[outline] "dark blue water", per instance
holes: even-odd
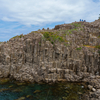
[[[81,100],[81,97],[84,92],[85,94],[85,90],[84,86],[81,85],[83,84],[77,83],[78,84],[74,83],[56,83],[51,85],[43,83],[41,84],[33,83],[35,84],[25,83],[20,83],[13,81],[9,81],[5,80],[7,81],[3,80],[3,82],[1,79],[0,84],[0,100]]]

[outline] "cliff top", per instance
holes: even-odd
[[[10,39],[9,41],[1,43],[0,44],[15,45],[16,48],[19,45],[17,44],[22,45],[24,44],[26,40],[35,39],[42,38],[42,40],[46,41],[50,41],[52,46],[59,45],[57,46],[62,45],[67,47],[71,47],[72,49],[76,48],[74,49],[81,49],[82,47],[95,48],[99,48],[100,50],[100,19],[99,19],[92,22],[73,22],[69,24],[65,24],[57,25],[52,29],[46,28],[48,29],[44,29],[44,27],[41,31],[40,29],[37,31],[33,31],[30,33],[26,35],[21,34],[20,36],[16,36]],[[40,42],[39,43],[40,45]]]

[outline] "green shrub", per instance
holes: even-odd
[[[63,44],[67,47],[69,45],[65,43]]]
[[[50,38],[50,34],[47,32],[46,32],[43,34],[45,38]]]
[[[81,24],[79,23],[74,23],[70,24],[75,26],[75,28],[80,27],[81,27]]]
[[[13,36],[15,37],[11,37],[14,38],[19,37],[17,36]]]
[[[97,37],[100,38],[100,35]]]
[[[17,36],[19,35],[12,37],[13,38],[18,38],[16,37],[20,38],[25,37],[23,35]]]
[[[66,34],[67,32],[67,35],[72,34],[73,31],[77,31],[79,30],[75,28],[73,29],[67,30]]]
[[[83,48],[80,47],[78,48],[75,49],[77,50],[81,50]]]
[[[40,47],[41,46],[41,42],[39,42]]]
[[[42,37],[42,40],[45,40],[45,37]]]
[[[55,44],[53,43],[55,42],[51,41],[52,44]]]
[[[64,42],[64,41],[63,37],[58,35],[56,31],[56,34],[52,32],[42,32],[42,33],[46,39],[47,40],[51,42],[53,45],[55,41]]]
[[[62,37],[58,37],[58,39],[60,42],[64,42],[64,39]]]
[[[100,54],[100,51],[97,52]]]
[[[21,38],[23,36],[18,36]]]
[[[84,28],[80,28],[81,32],[83,29]]]
[[[96,46],[94,47],[100,49],[100,45],[98,45]]]
[[[72,32],[72,30],[68,30],[68,33],[71,34]]]

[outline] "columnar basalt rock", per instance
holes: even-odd
[[[53,46],[49,41],[45,41],[45,43],[43,40],[39,40],[42,41],[41,45],[38,44],[39,39],[41,38],[38,38],[38,40],[34,39],[26,39],[23,44],[24,45],[20,45],[20,47],[14,46],[12,46],[11,52],[6,51],[9,50],[11,46],[8,46],[8,49],[1,46],[3,50],[2,52],[1,50],[0,56],[1,60],[0,61],[0,67],[1,75],[2,77],[6,77],[10,76],[17,77],[16,75],[19,75],[20,78],[16,78],[19,80],[21,79],[21,80],[25,81],[25,78],[22,77],[24,73],[24,77],[26,77],[28,74],[28,77],[33,79],[33,81],[37,81],[38,79],[41,75],[43,76],[40,81],[45,80],[45,77],[49,81],[53,81],[54,74],[55,75],[55,77],[57,73],[59,77],[60,75],[60,79],[66,79],[67,76],[68,78],[68,74],[73,76],[70,77],[75,77],[75,79],[73,78],[69,80],[73,81],[77,81],[83,77],[84,75],[83,71],[84,72],[94,75],[99,74],[99,67],[98,63],[99,63],[98,59],[99,57],[98,53],[94,54],[91,55],[91,52],[85,47],[81,48],[83,49],[79,51],[74,49],[75,50],[71,50],[71,48],[67,48],[63,46],[58,47],[56,44],[54,48]],[[50,74],[52,76],[51,80],[49,80],[49,78]],[[56,81],[57,79],[58,78],[54,78]],[[18,39],[17,41],[19,42]],[[94,49],[93,47],[92,49]],[[15,44],[16,46],[16,43]],[[85,50],[86,49],[88,50]]]
[[[65,35],[67,41],[67,48],[64,44],[57,42],[53,44],[49,41],[46,40],[43,35],[42,32],[47,31],[45,30],[39,30],[39,32],[33,32],[26,35],[17,36],[13,38],[6,42],[0,43],[0,78],[2,77],[6,77],[13,78],[20,81],[27,81],[34,82],[34,81],[38,82],[43,81],[48,83],[49,82],[67,81],[76,82],[87,82],[97,89],[99,89],[100,87],[100,83],[99,85],[100,79],[100,53],[99,53],[97,48],[93,47],[100,44],[100,38],[98,38],[100,30],[100,26],[94,22],[95,23],[82,22],[78,22],[81,23],[81,27],[79,27],[76,29],[74,29],[76,27],[72,25],[74,24],[68,25],[70,24],[59,25],[55,26],[55,28],[51,30],[48,29],[49,32],[55,32],[58,30],[66,29],[67,32],[69,29],[73,29],[71,34],[67,35]]]

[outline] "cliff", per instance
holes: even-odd
[[[96,81],[100,81],[100,30],[100,20],[96,20],[96,21],[90,23],[88,22],[74,22],[70,24],[64,24],[55,26],[53,29],[46,29],[35,31],[32,32],[26,35],[21,34],[20,36],[16,36],[10,39],[9,41],[0,43],[0,77],[7,77],[22,81],[27,81],[34,82],[34,81],[38,82],[43,81],[48,82],[67,81],[80,82],[82,81],[89,82],[93,80],[96,82],[92,83],[98,85],[95,87],[100,87],[100,84],[96,84],[99,83]]]
[[[86,82],[90,85],[87,86],[91,89],[91,85],[92,87],[92,91],[95,91],[95,93],[90,93],[90,97],[94,95],[94,98],[96,97],[100,98],[100,83],[99,85],[100,79],[100,20],[96,20],[96,21],[90,23],[88,22],[74,22],[70,24],[68,24],[56,25],[53,29],[49,29],[49,28],[36,31],[32,31],[32,32],[26,35],[21,34],[20,36],[16,36],[10,39],[9,41],[0,43],[0,78],[4,78],[5,77],[9,78],[13,78],[20,81],[26,81],[35,82],[33,81],[39,82],[43,81],[44,82],[57,82],[61,81],[80,82]]]

